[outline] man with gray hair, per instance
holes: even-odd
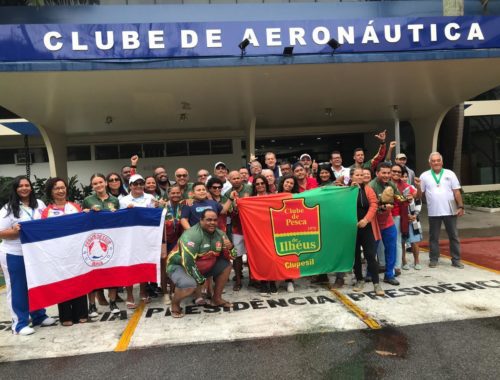
[[[456,175],[453,171],[443,168],[443,160],[440,152],[432,152],[429,157],[429,162],[431,169],[421,174],[420,178],[415,178],[415,183],[418,192],[417,199],[420,194],[425,196],[427,203],[429,222],[429,245],[430,249],[429,256],[430,260],[429,267],[433,268],[437,267],[439,256],[439,236],[442,222],[444,222],[445,228],[449,238],[450,252],[452,259],[452,266],[463,270],[464,267],[460,260],[460,242],[458,237],[457,222],[457,217],[464,216],[464,206],[461,194],[461,187]]]

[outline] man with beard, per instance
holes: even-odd
[[[157,183],[161,193],[161,197],[164,199],[168,199],[168,192],[170,185],[170,183],[167,172],[165,167],[160,165],[156,167],[153,171],[153,177],[155,178],[156,182]]]
[[[386,130],[385,130],[374,136],[379,140],[380,144],[379,149],[376,155],[371,159],[365,162],[365,156],[363,148],[357,148],[354,150],[354,154],[353,158],[355,163],[349,168],[367,168],[373,171],[377,168],[378,164],[385,159],[386,149]]]
[[[318,184],[315,178],[308,176],[305,169],[303,164],[299,161],[293,165],[293,173],[297,180],[299,187],[299,193],[303,192],[307,190],[313,189],[318,187]]]

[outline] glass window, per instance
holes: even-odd
[[[166,150],[167,156],[186,156],[188,155],[188,151],[187,142],[185,141],[181,141],[177,142],[167,142],[166,145]]]
[[[118,159],[119,158],[118,145],[114,144],[116,145],[96,145],[95,148],[95,159],[98,160]]]
[[[143,145],[144,158],[151,157],[164,157],[165,155],[165,144],[161,143],[147,143]]]
[[[189,154],[190,156],[197,155],[209,155],[210,153],[210,142],[207,140],[203,141],[193,141],[189,142]]]
[[[127,159],[128,158],[132,157],[133,155],[137,155],[142,158],[142,145],[140,144],[120,144],[119,149],[119,158]]]
[[[91,160],[91,147],[89,146],[68,146],[67,149],[67,161],[76,161]]]
[[[16,149],[3,149],[1,150],[0,151],[0,164],[14,164],[15,162],[15,160],[14,155],[19,151]]]
[[[212,140],[211,143],[211,154],[232,154],[233,152],[232,146],[232,142],[231,138],[226,140]]]

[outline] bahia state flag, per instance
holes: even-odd
[[[132,208],[113,212],[102,211],[98,212],[81,213],[21,223],[21,239],[27,277],[30,312],[35,310],[84,295],[95,289],[132,285],[143,282],[160,282],[160,258],[164,220],[164,213],[161,209],[141,208]]]
[[[252,277],[258,280],[282,280],[333,272],[347,272],[352,271],[357,230],[357,187],[342,187],[328,186],[296,194],[283,193],[265,196],[242,198],[238,200],[238,208],[242,224]]]

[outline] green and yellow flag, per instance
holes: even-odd
[[[266,196],[242,198],[238,200],[238,208],[242,224],[252,277],[258,280],[282,280],[333,272],[350,272],[353,266],[357,226],[356,206],[358,191],[358,187],[342,187],[328,186],[296,194],[283,193]]]

